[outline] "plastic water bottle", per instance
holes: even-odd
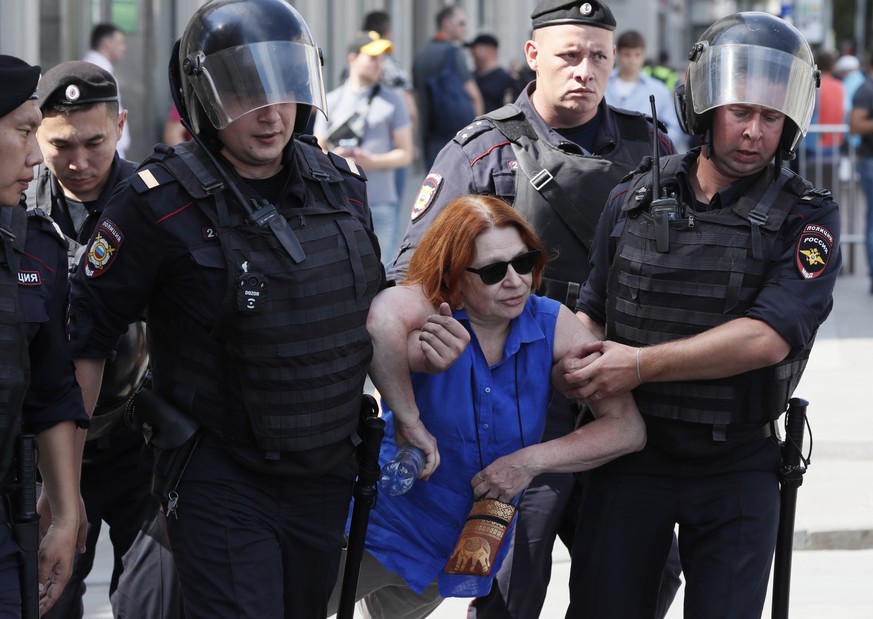
[[[403,494],[411,488],[426,461],[426,456],[420,448],[412,445],[407,445],[399,449],[395,457],[384,465],[381,471],[380,489],[387,494],[394,496]]]

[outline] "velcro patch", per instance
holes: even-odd
[[[117,225],[109,219],[103,219],[88,250],[85,265],[85,275],[90,278],[97,277],[105,273],[114,261],[120,248],[124,241],[124,237]]]
[[[41,286],[41,276],[39,271],[23,271],[19,270],[17,276],[18,284],[23,286],[34,287]]]
[[[443,182],[443,178],[439,173],[431,172],[424,180],[411,212],[411,220],[415,221],[423,215],[433,203]]]
[[[796,263],[800,276],[807,280],[814,279],[823,273],[833,250],[834,236],[827,228],[814,224],[807,224],[804,228],[797,245],[796,256]]]

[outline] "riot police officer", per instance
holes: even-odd
[[[150,467],[142,436],[124,423],[122,414],[126,404],[145,379],[148,361],[144,321],[136,321],[128,328],[116,347],[115,357],[106,364],[100,393],[84,447],[80,485],[88,519],[88,534],[85,553],[77,556],[72,579],[47,619],[74,619],[83,615],[84,582],[91,570],[103,521],[107,523],[115,561],[108,593],[115,615],[154,618],[177,617],[180,606],[177,580],[163,526],[159,522],[159,505],[149,493]],[[137,165],[120,157],[115,150],[126,119],[126,110],[119,111],[117,83],[110,73],[90,62],[74,61],[59,64],[45,73],[36,92],[43,119],[36,134],[44,159],[26,194],[28,209],[40,208],[50,215],[67,238],[71,270],[117,185],[132,173]]]
[[[66,243],[49,218],[40,211],[26,212],[21,195],[33,177],[33,167],[42,161],[35,134],[41,118],[35,92],[41,69],[12,56],[2,55],[0,59],[0,150],[5,158],[0,170],[0,310],[0,456],[0,606],[2,617],[21,617],[23,600],[32,616],[53,606],[70,575],[75,547],[83,543],[79,529],[78,463],[76,445],[77,425],[88,427],[81,394],[74,378],[72,360],[65,333],[67,272]],[[14,456],[21,431],[36,435],[40,450],[39,469],[44,483],[43,490],[52,506],[51,524],[39,545],[39,592],[33,582],[22,593],[19,575],[36,565],[18,565],[23,556],[36,563],[38,532],[34,506],[21,498],[35,495],[33,470],[20,469],[16,480]],[[23,539],[13,539],[11,530],[26,533],[34,547],[27,547]]]
[[[675,524],[679,524],[680,556],[686,577],[685,610],[687,618],[761,617],[779,520],[779,449],[770,426],[784,411],[806,363],[817,329],[831,311],[833,287],[840,269],[838,208],[827,190],[817,189],[780,164],[792,154],[810,124],[819,77],[809,45],[797,30],[776,16],[745,11],[716,21],[692,47],[685,89],[678,94],[677,112],[691,134],[703,137],[703,146],[662,160],[658,185],[651,171],[642,171],[614,189],[599,224],[590,275],[577,304],[584,322],[606,326],[602,356],[584,368],[570,368],[580,398],[595,399],[632,389],[647,425],[648,445],[642,452],[614,460],[591,474],[572,553],[570,617],[640,617],[653,615],[660,574]]]
[[[314,110],[325,110],[319,51],[302,16],[283,0],[212,0],[193,15],[171,55],[170,79],[176,105],[196,140],[173,148],[160,147],[113,197],[93,235],[72,285],[71,334],[86,402],[92,401],[102,362],[110,354],[119,333],[146,309],[154,390],[167,414],[191,417],[201,428],[180,449],[163,491],[171,546],[179,572],[186,617],[322,617],[336,576],[355,468],[353,451],[365,377],[373,349],[365,325],[370,301],[385,282],[376,239],[372,232],[362,172],[337,155],[325,155],[311,138],[296,137]],[[176,455],[170,452],[156,462],[156,473]]]

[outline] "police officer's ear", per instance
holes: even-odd
[[[526,42],[524,50],[525,54],[525,58],[530,69],[536,73],[538,64],[538,55],[539,51],[538,46],[538,42],[533,39],[538,35],[534,32],[531,39]]]

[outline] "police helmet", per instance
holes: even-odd
[[[820,73],[815,64],[810,46],[796,28],[778,17],[762,12],[740,12],[718,20],[707,29],[689,53],[689,64],[684,87],[677,87],[675,100],[677,115],[684,131],[692,135],[704,135],[711,127],[713,109],[721,106],[735,104],[761,105],[784,113],[786,120],[781,141],[781,151],[791,156],[799,141],[806,133],[812,117],[816,91],[820,82]]]
[[[283,0],[211,0],[195,12],[176,45],[170,67],[170,80],[179,111],[198,135],[222,129],[245,114],[270,105],[293,102],[298,105],[294,131],[303,131],[313,107],[325,112],[326,102],[321,69],[322,56],[306,23],[298,11]]]

